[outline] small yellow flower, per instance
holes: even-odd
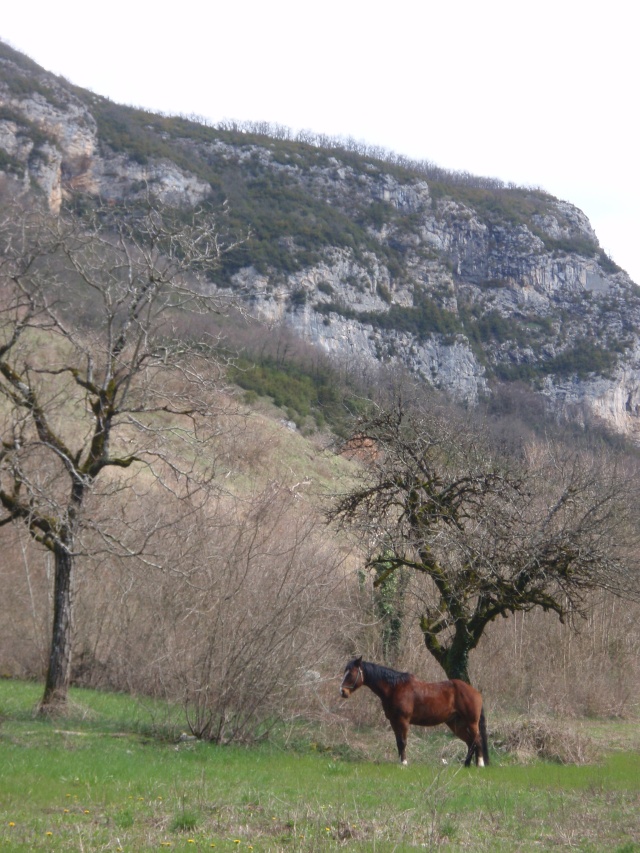
[[[87,809],[85,809],[84,812],[84,814],[88,814],[91,812]]]
[[[188,843],[191,844],[195,844],[195,840],[193,839],[188,839]]]
[[[15,827],[15,822],[12,821],[8,823],[8,826],[11,827]]]
[[[53,835],[52,831],[48,831],[44,834],[46,834],[46,836],[51,836]]]
[[[67,808],[66,807],[63,811],[63,813],[67,814],[71,811]]]

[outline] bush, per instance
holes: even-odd
[[[309,668],[318,666],[340,616],[334,597],[339,579],[338,558],[313,535],[311,518],[292,506],[296,496],[269,488],[238,523],[223,553],[191,574],[188,585],[177,591],[175,625],[168,624],[167,647],[171,649],[169,667],[181,693],[191,732],[197,737],[218,742],[251,741],[264,735],[284,714],[293,695],[304,685]],[[329,608],[333,614],[330,627],[324,615]],[[186,612],[191,613],[188,622],[180,616]]]
[[[314,306],[315,310],[322,314],[336,313],[347,319],[353,319],[364,324],[369,324],[376,328],[413,334],[421,341],[433,334],[439,334],[450,336],[462,331],[462,326],[457,316],[451,312],[439,306],[437,302],[423,292],[416,289],[413,306],[402,306],[394,304],[386,311],[357,311],[338,302],[319,303]]]
[[[563,764],[583,764],[592,762],[596,756],[596,749],[591,739],[577,732],[569,726],[548,719],[532,718],[530,719],[519,719],[513,722],[503,723],[492,735],[493,746],[510,754],[519,762],[525,763],[538,759]]]
[[[318,425],[326,423],[337,433],[342,434],[346,429],[347,420],[358,404],[355,393],[346,386],[331,367],[317,364],[305,366],[304,361],[284,361],[257,355],[254,364],[245,358],[238,359],[228,373],[228,379],[253,396],[244,399],[256,401],[257,395],[270,397],[276,406],[288,412],[288,417],[299,425],[306,418],[313,417]]]
[[[76,657],[75,682],[166,699],[182,705],[193,736],[220,743],[253,741],[263,737],[295,708],[298,714],[309,700],[305,686],[309,670],[325,670],[327,658],[333,660],[343,618],[341,607],[344,556],[318,525],[316,514],[295,491],[272,482],[261,492],[240,500],[221,498],[172,527],[153,499],[147,506],[139,499],[137,510],[166,526],[155,546],[165,568],[116,564],[102,570],[101,595],[85,596],[79,604],[79,642],[84,653]],[[128,512],[129,525],[134,513]]]
[[[548,374],[555,374],[561,377],[567,377],[575,375],[582,379],[586,378],[590,373],[607,376],[615,366],[618,360],[616,353],[602,347],[589,339],[579,339],[576,344],[549,360],[541,364],[542,371]]]
[[[601,252],[598,257],[598,263],[602,270],[607,273],[611,274],[615,274],[621,271],[622,268],[616,264],[610,256],[606,252]]]

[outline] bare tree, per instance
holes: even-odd
[[[620,595],[637,595],[639,587],[638,560],[638,475],[603,451],[598,456],[550,442],[518,447],[507,454],[492,446],[488,432],[470,427],[468,418],[432,400],[423,405],[409,405],[398,395],[390,406],[379,408],[359,423],[348,445],[364,459],[362,482],[337,500],[329,516],[345,525],[353,525],[368,544],[369,565],[378,567],[376,585],[404,566],[429,578],[432,596],[423,605],[420,623],[426,647],[449,676],[469,680],[469,657],[491,620],[538,607],[555,612],[561,620],[585,610],[589,591],[606,588]]]
[[[33,538],[53,554],[55,569],[52,635],[42,710],[48,712],[65,703],[70,676],[73,611],[74,560],[81,551],[80,534],[92,521],[85,508],[98,480],[117,485],[124,471],[142,465],[188,495],[206,479],[205,457],[196,447],[212,417],[210,382],[213,375],[210,342],[188,340],[186,318],[193,314],[222,310],[220,299],[210,295],[206,274],[234,244],[222,237],[219,219],[201,212],[171,212],[155,206],[99,209],[90,221],[50,216],[38,207],[13,205],[0,224],[0,523],[24,522]],[[165,454],[161,438],[169,434],[189,445],[181,454]],[[101,531],[105,545],[115,545],[106,528]]]

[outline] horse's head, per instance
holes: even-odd
[[[358,657],[353,659],[346,665],[340,691],[342,697],[347,698],[364,683],[364,675],[362,669],[362,657]]]

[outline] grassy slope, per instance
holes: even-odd
[[[444,850],[640,850],[640,757],[635,729],[629,731],[625,749],[606,754],[596,766],[569,767],[539,762],[526,766],[514,766],[498,755],[487,771],[464,770],[455,759],[444,765],[438,756],[451,749],[452,739],[438,729],[412,739],[414,763],[406,769],[379,752],[380,732],[359,732],[369,748],[356,754],[348,745],[353,726],[344,726],[343,743],[324,748],[306,738],[248,749],[176,741],[169,735],[180,721],[158,705],[141,705],[124,696],[73,691],[74,713],[69,719],[48,723],[32,720],[30,711],[39,696],[39,686],[4,680],[0,684],[0,849],[5,850],[241,850],[315,850],[319,849],[390,850],[421,848]],[[598,729],[606,736],[606,723]]]

